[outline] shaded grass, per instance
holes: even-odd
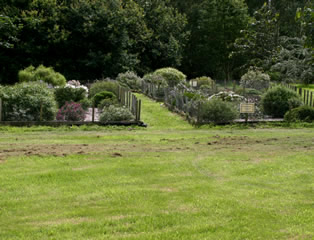
[[[157,103],[143,97],[143,119],[150,127],[146,129],[136,129],[122,128],[118,131],[110,128],[100,128],[95,131],[82,131],[78,129],[61,129],[50,131],[25,129],[3,130],[0,133],[0,239],[309,239],[313,238],[314,199],[313,184],[314,134],[312,128],[298,129],[276,128],[243,129],[228,127],[194,129],[179,117],[169,113]]]

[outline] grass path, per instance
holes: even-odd
[[[139,96],[143,101],[143,121],[148,124],[149,128],[104,128],[100,127],[80,128],[0,128],[0,240],[42,240],[85,239],[96,240],[100,239],[117,240],[161,240],[256,239],[313,239],[314,199],[314,164],[314,129],[234,129],[230,128],[216,129],[195,129],[178,116],[169,112],[159,104],[143,96]]]

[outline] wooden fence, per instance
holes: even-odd
[[[128,108],[135,117],[136,122],[137,121],[140,121],[141,115],[141,100],[138,100],[136,96],[129,90],[125,88],[119,86],[118,93],[118,99],[121,104]]]
[[[301,97],[304,103],[304,104],[309,106],[314,107],[314,93],[313,91],[301,88],[299,88],[296,86],[290,84],[284,83],[281,84],[281,85],[294,91]]]
[[[128,125],[132,124],[137,123],[141,126],[141,100],[138,100],[136,96],[129,90],[125,88],[119,86],[118,93],[118,99],[120,103],[124,106],[128,108],[135,117],[135,123],[134,121],[127,123],[129,122],[121,122],[121,124],[116,123],[118,122],[112,123],[115,125]],[[2,124],[5,124],[3,114],[4,109],[3,108],[3,101],[0,97],[0,122],[2,122]],[[94,123],[95,113],[95,109],[93,106],[92,111],[92,121],[90,122],[75,122],[76,125],[80,125],[88,123]],[[33,123],[36,124],[42,122],[42,107],[41,105],[40,112],[40,120]],[[58,123],[63,123],[69,125],[67,121],[58,121]],[[54,121],[49,121],[49,124],[55,125]],[[25,124],[28,122],[22,121],[24,122],[18,125]],[[73,124],[73,122],[70,123]]]

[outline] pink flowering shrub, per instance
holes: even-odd
[[[85,112],[81,106],[81,104],[80,103],[70,102],[66,102],[64,106],[61,107],[57,113],[56,119],[59,121],[84,121],[85,117]]]

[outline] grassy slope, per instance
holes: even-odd
[[[314,136],[313,129],[255,129],[243,130],[228,128],[220,130],[210,129],[194,129],[177,116],[172,114],[146,98],[142,96],[143,102],[143,120],[149,124],[149,129],[134,129],[126,128],[120,131],[107,128],[84,132],[76,129],[53,131],[31,131],[34,129],[11,129],[0,132],[0,205],[0,239],[312,239],[314,235],[313,231],[314,205],[313,182]]]

